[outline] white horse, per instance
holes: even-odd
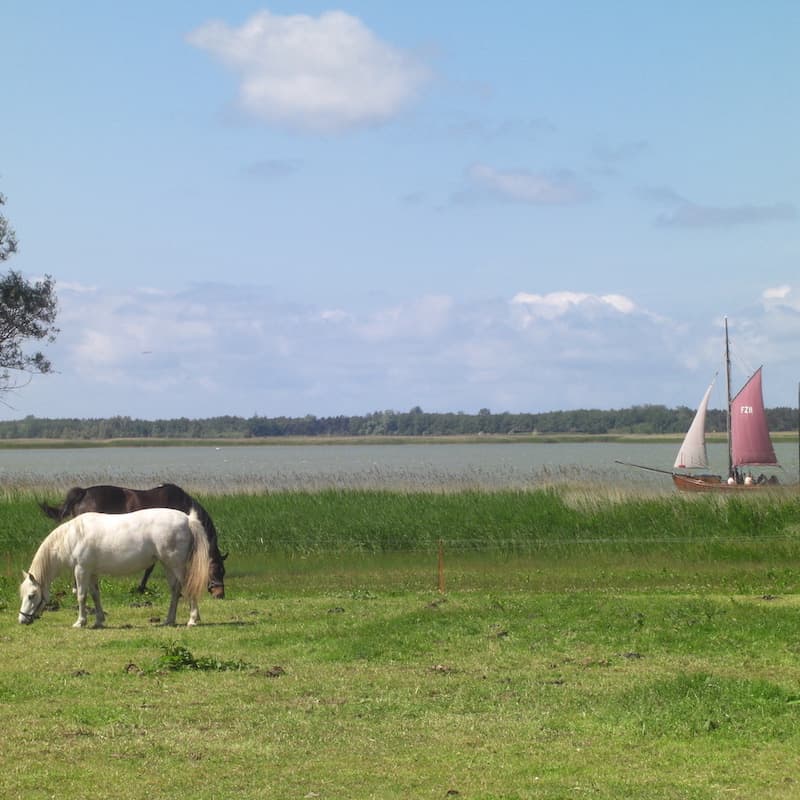
[[[201,522],[193,509],[189,515],[173,509],[158,508],[141,510],[126,514],[84,513],[60,525],[47,536],[38,549],[20,587],[21,606],[18,619],[20,624],[31,624],[41,613],[49,598],[50,583],[61,573],[71,569],[75,578],[79,611],[74,627],[85,627],[87,622],[87,590],[92,596],[95,607],[95,628],[104,627],[105,614],[101,605],[98,580],[100,575],[125,575],[142,571],[159,561],[163,564],[171,591],[171,601],[164,625],[174,625],[179,597],[182,592],[190,604],[189,627],[200,622],[198,602],[208,583],[209,563],[208,541]]]

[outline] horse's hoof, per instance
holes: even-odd
[[[72,624],[73,629],[74,628],[82,628],[86,626],[86,621],[84,620],[79,620]]]

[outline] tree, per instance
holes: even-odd
[[[17,271],[11,270],[5,275],[0,276],[0,393],[18,388],[20,384],[12,381],[10,371],[45,374],[52,371],[52,363],[40,352],[28,353],[23,350],[23,345],[30,340],[52,342],[59,331],[55,326],[57,302],[52,278],[48,275],[41,281],[29,282]],[[7,260],[17,251],[17,243],[14,231],[10,226],[4,216],[0,213],[0,263]],[[0,206],[5,205],[5,197],[0,193]]]

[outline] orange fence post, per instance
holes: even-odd
[[[445,593],[444,557],[443,540],[439,539],[438,560],[438,588],[440,595]]]

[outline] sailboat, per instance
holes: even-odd
[[[768,428],[762,390],[762,367],[758,368],[735,396],[731,396],[730,359],[727,318],[725,318],[725,351],[727,386],[727,416],[728,472],[727,476],[672,472],[673,481],[677,488],[684,491],[706,492],[713,491],[750,491],[773,486],[778,481],[774,478],[753,480],[749,474],[744,478],[740,468],[758,466],[778,466]],[[705,419],[714,379],[701,400],[691,425],[678,452],[673,469],[709,469],[705,436]]]

